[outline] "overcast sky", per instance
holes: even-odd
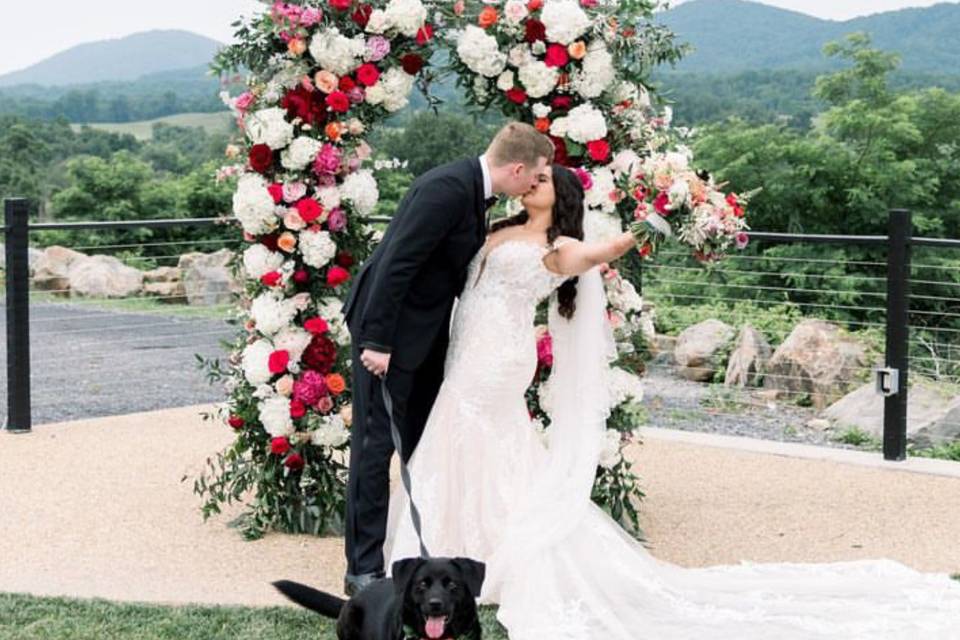
[[[0,74],[23,68],[79,43],[119,37],[152,29],[185,29],[227,42],[233,34],[230,25],[240,14],[248,15],[264,6],[256,0],[166,0],[151,2],[123,0],[47,0],[42,3],[42,11],[31,2],[4,1],[0,14]],[[794,10],[829,19],[844,19],[893,9],[936,4],[938,0],[762,0],[766,4]]]

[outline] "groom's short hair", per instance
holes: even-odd
[[[500,129],[492,141],[487,151],[487,156],[493,166],[502,166],[513,163],[522,163],[529,167],[535,166],[541,158],[546,158],[549,162],[554,158],[555,150],[551,140],[531,125],[521,122],[510,122]]]

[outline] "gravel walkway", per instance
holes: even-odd
[[[31,340],[33,421],[34,425],[102,416],[124,414],[217,401],[223,397],[222,387],[209,385],[196,365],[196,353],[208,358],[223,356],[220,340],[233,338],[234,329],[221,320],[184,318],[171,310],[169,314],[152,312],[128,313],[93,309],[89,306],[65,302],[31,304]],[[6,348],[0,351],[0,383],[4,400],[0,405],[0,425],[6,420]],[[6,316],[0,313],[0,335],[5,335]]]

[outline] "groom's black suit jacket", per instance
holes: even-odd
[[[463,290],[468,264],[484,243],[486,232],[486,207],[483,179],[479,158],[469,158],[453,162],[430,170],[415,180],[401,202],[381,242],[358,274],[344,307],[345,316],[354,340],[359,347],[392,354],[390,366],[413,372],[429,355],[445,352],[450,317],[454,299]]]

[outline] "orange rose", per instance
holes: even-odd
[[[547,133],[550,129],[551,123],[549,118],[538,118],[535,122],[535,127],[539,132],[543,133]]]
[[[586,44],[582,41],[577,41],[570,44],[568,48],[568,53],[573,59],[580,60],[584,58],[586,54],[587,50]]]
[[[486,29],[495,24],[499,20],[499,15],[495,7],[487,5],[480,14],[478,20],[479,26]]]
[[[292,233],[286,232],[281,234],[277,240],[277,245],[284,253],[292,253],[296,247],[297,243],[296,236]]]
[[[303,39],[297,38],[292,38],[288,43],[288,51],[291,55],[295,57],[299,57],[303,55],[307,48],[306,44]]]
[[[325,379],[328,388],[333,395],[339,395],[345,391],[346,387],[344,378],[339,374],[328,374]]]
[[[331,122],[326,125],[325,130],[326,135],[330,140],[336,141],[340,139],[341,135],[341,130],[340,126],[338,122]]]
[[[527,5],[528,10],[531,12],[537,11],[543,7],[543,0],[530,0]]]

